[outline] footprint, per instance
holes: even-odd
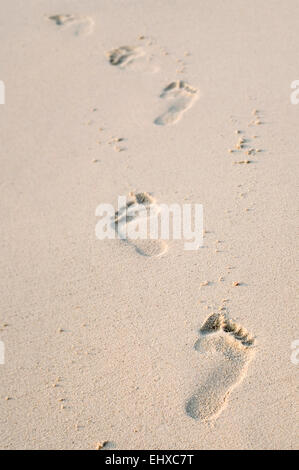
[[[146,238],[144,239],[134,238],[134,232],[140,230],[140,229],[144,223],[148,229],[150,217],[157,217],[160,211],[159,207],[154,198],[149,193],[143,192],[141,193],[130,193],[130,198],[125,206],[120,209],[115,215],[113,222],[114,227],[118,236],[127,244],[134,247],[137,253],[143,256],[150,257],[157,257],[162,255],[168,250],[168,245],[163,240]],[[148,230],[145,231],[146,235],[148,235]]]
[[[145,72],[157,72],[159,69],[159,67],[151,63],[152,57],[143,47],[125,46],[120,47],[107,52],[106,55],[111,65],[116,66],[122,69],[127,68],[131,70]]]
[[[106,53],[106,54],[111,65],[118,66],[122,68],[126,67],[129,64],[138,58],[144,56],[144,52],[142,48],[139,47],[123,46],[116,49],[114,49]]]
[[[93,19],[89,17],[85,17],[75,16],[68,14],[63,15],[53,15],[48,17],[48,19],[54,22],[59,28],[63,30],[69,28],[76,37],[82,35],[84,36],[89,34],[93,31],[94,23]]]
[[[246,374],[248,365],[252,358],[253,352],[254,339],[244,328],[227,318],[222,314],[215,313],[209,316],[202,326],[199,332],[199,338],[195,345],[195,349],[201,354],[205,355],[205,367],[203,370],[199,385],[194,393],[188,400],[185,405],[186,413],[192,418],[204,421],[217,418],[224,408],[226,404],[228,397],[233,389],[240,384]]]
[[[165,87],[160,96],[160,98],[171,101],[167,108],[165,112],[164,112],[153,121],[157,125],[167,125],[176,123],[180,119],[184,112],[192,106],[198,97],[198,91],[194,88],[189,85],[185,82],[180,80],[171,83]]]

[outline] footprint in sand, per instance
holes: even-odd
[[[114,49],[105,53],[111,65],[116,66],[122,69],[128,69],[136,71],[147,72],[157,72],[160,68],[151,63],[152,56],[147,53],[143,47],[127,46],[121,46],[121,47]]]
[[[202,326],[199,332],[200,336],[195,345],[195,349],[201,354],[205,355],[206,366],[203,370],[202,376],[199,384],[193,395],[188,400],[185,407],[187,414],[194,419],[203,420],[208,420],[212,418],[217,418],[222,411],[231,392],[235,387],[241,383],[246,373],[248,365],[251,360],[253,353],[254,338],[242,327],[221,314],[216,313],[209,316]]]
[[[139,47],[123,46],[116,49],[114,49],[106,53],[106,54],[111,65],[118,66],[122,68],[124,68],[125,67],[138,58],[144,56],[144,52],[142,48]]]
[[[93,31],[94,23],[93,19],[89,17],[82,17],[69,14],[62,15],[60,14],[58,15],[53,15],[48,17],[48,19],[54,22],[61,30],[68,29],[76,36],[85,36],[89,34]]]
[[[171,83],[165,87],[160,96],[163,99],[170,102],[167,107],[166,111],[164,112],[153,121],[157,125],[167,125],[176,123],[180,119],[184,112],[188,110],[194,103],[198,96],[198,90],[192,87],[185,82],[180,80]]]
[[[146,232],[148,234],[149,221],[151,217],[157,217],[160,211],[159,206],[151,195],[145,192],[140,193],[130,193],[130,197],[126,205],[117,212],[113,221],[113,225],[118,236],[127,244],[134,247],[136,252],[143,256],[150,257],[157,257],[163,255],[168,249],[167,243],[162,240],[145,238],[147,239],[134,238],[134,234],[139,231],[143,223],[147,227]]]

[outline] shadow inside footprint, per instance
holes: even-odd
[[[195,348],[200,354],[205,356],[207,367],[203,370],[199,385],[193,394],[187,401],[185,407],[186,413],[194,419],[203,420],[207,420],[217,417],[223,409],[227,398],[231,392],[243,379],[252,356],[252,352],[254,343],[254,338],[244,328],[227,318],[222,314],[212,314],[207,319],[202,326],[199,333],[199,338],[195,344]]]
[[[135,249],[137,253],[143,256],[150,257],[158,257],[163,255],[167,250],[167,245],[165,241],[161,240],[140,240],[135,242]]]
[[[171,104],[167,106],[167,110],[157,117],[153,122],[157,125],[162,125],[162,126],[176,123],[181,117],[183,113],[193,105],[195,100],[198,98],[198,91],[194,88],[189,85],[185,82],[180,80],[175,82],[170,83],[167,87],[166,86],[159,97],[166,100],[171,100]]]

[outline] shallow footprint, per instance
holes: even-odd
[[[114,49],[105,53],[111,65],[116,66],[122,69],[128,68],[131,70],[139,72],[157,72],[160,68],[151,63],[152,56],[147,53],[143,47],[125,46],[121,46],[121,47]]]
[[[48,17],[48,19],[54,22],[60,29],[64,29],[69,28],[75,36],[86,35],[90,34],[93,30],[94,25],[94,21],[89,17],[84,17],[76,16],[69,14],[63,15],[59,14],[57,15],[53,15]]]
[[[137,239],[133,238],[133,234],[136,228],[139,229],[144,222],[147,228],[150,217],[156,217],[160,211],[159,206],[153,197],[149,193],[143,192],[141,193],[130,193],[130,198],[125,206],[118,211],[113,221],[114,227],[119,237],[126,243],[135,248],[136,252],[143,256],[150,257],[158,257],[162,255],[167,251],[168,247],[167,243],[165,241],[157,239]]]
[[[185,408],[187,414],[194,419],[203,420],[208,420],[213,418],[217,418],[222,411],[229,395],[234,388],[241,383],[246,373],[248,365],[253,355],[253,351],[254,339],[244,328],[227,318],[222,314],[216,314],[209,316],[202,326],[199,332],[200,336],[195,345],[195,349],[201,354],[205,355],[206,366],[202,375],[201,381],[194,394],[187,400]]]
[[[144,56],[144,51],[139,47],[126,46],[122,46],[120,47],[107,52],[106,55],[111,65],[118,66],[122,68],[126,67],[129,64],[138,58]]]
[[[185,111],[186,111],[193,105],[195,101],[198,97],[198,91],[194,88],[189,85],[185,82],[180,80],[171,83],[165,87],[160,96],[160,98],[172,101],[165,111],[153,121],[157,125],[166,125],[173,124],[179,120]]]

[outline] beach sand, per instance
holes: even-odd
[[[291,359],[291,343],[299,338],[295,292],[297,198],[299,105],[290,104],[291,83],[298,78],[299,5],[296,0],[280,1],[127,0],[122,2],[113,0],[46,0],[42,2],[13,0],[0,2],[1,27],[0,78],[5,84],[5,104],[0,106],[1,152],[1,277],[0,339],[5,346],[5,364],[0,365],[0,449],[96,449],[99,442],[116,449],[298,449],[296,429],[296,386],[299,368]],[[98,240],[95,234],[97,206],[102,203],[117,204],[117,197],[130,194],[151,193],[156,203],[203,204],[205,233],[203,247],[195,251],[185,251],[181,239],[142,247],[116,240]]]

